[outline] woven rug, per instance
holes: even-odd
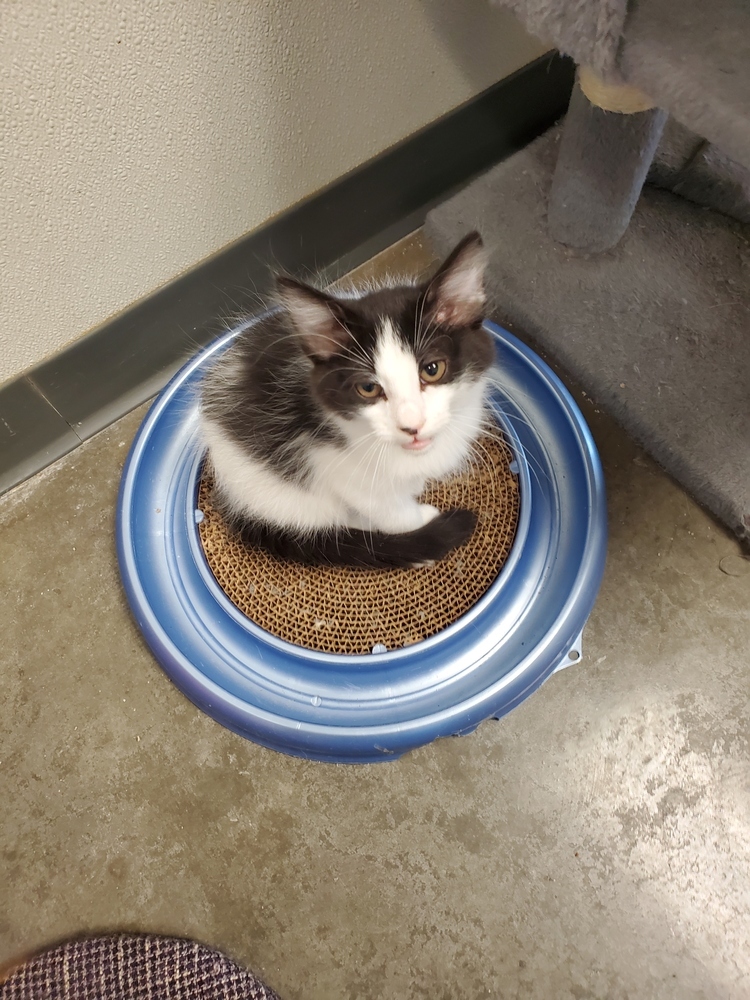
[[[127,935],[121,934],[66,942],[31,958],[0,976],[0,1000],[279,1000],[276,994],[250,973],[221,954],[193,941],[148,935]]]

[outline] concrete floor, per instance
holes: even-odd
[[[156,665],[130,618],[119,583],[113,543],[115,496],[123,459],[144,410],[130,415],[0,502],[0,574],[4,607],[0,669],[4,708],[0,722],[0,962],[68,935],[103,929],[129,929],[190,936],[221,949],[257,972],[287,1000],[475,1000],[479,998],[739,1000],[750,996],[750,568],[732,537],[709,518],[589,401],[580,397],[606,466],[611,520],[610,554],[603,590],[586,631],[583,662],[552,677],[540,691],[500,722],[486,722],[472,736],[442,740],[391,764],[350,767],[305,762],[262,749],[223,729],[188,703]],[[424,261],[426,251],[412,240],[385,258],[390,266]]]

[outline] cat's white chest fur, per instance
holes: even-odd
[[[435,387],[451,391],[450,417],[437,431],[428,449],[416,452],[405,450],[400,442],[375,436],[370,421],[358,419],[346,428],[347,446],[309,444],[307,451],[307,474],[299,483],[286,478],[242,450],[219,425],[207,418],[203,422],[203,434],[219,484],[236,514],[302,533],[346,527],[395,533],[410,531],[425,525],[438,511],[416,501],[429,480],[444,478],[462,468],[470,456],[472,443],[481,431],[485,416],[486,379],[466,385]]]

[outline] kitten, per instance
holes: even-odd
[[[351,296],[326,294],[287,276],[276,277],[281,306],[244,331],[208,373],[201,388],[201,426],[220,510],[246,543],[261,546],[278,556],[304,562],[370,567],[411,567],[433,562],[470,538],[476,515],[466,510],[440,511],[417,500],[428,480],[441,479],[463,468],[485,421],[488,370],[495,357],[490,335],[483,329],[485,253],[480,235],[474,232],[461,241],[430,281],[385,287]]]

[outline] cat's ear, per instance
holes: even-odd
[[[479,232],[471,232],[457,245],[429,282],[425,294],[425,305],[432,321],[441,325],[457,327],[470,326],[479,322],[484,318],[486,299],[484,278],[487,262],[487,253]]]
[[[277,275],[276,284],[281,303],[290,316],[305,351],[314,361],[326,361],[342,350],[351,337],[344,321],[343,310],[336,300],[322,292],[286,275]]]

